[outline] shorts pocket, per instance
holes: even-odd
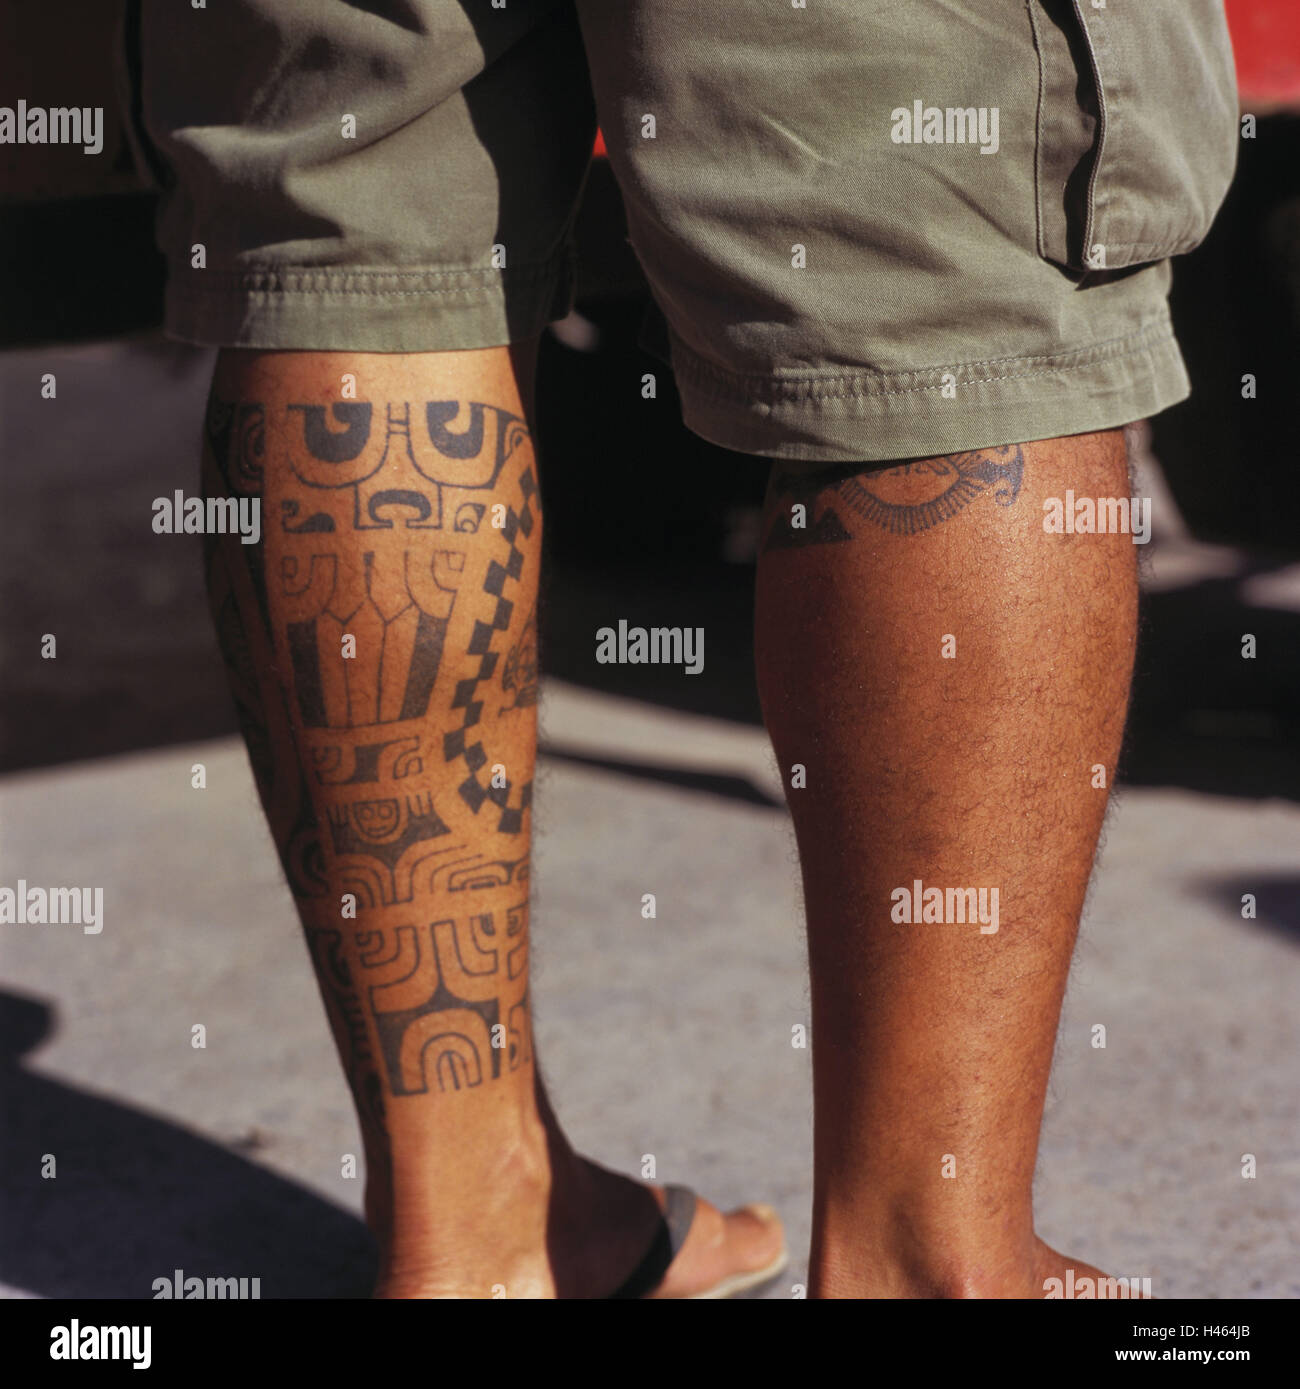
[[[1191,250],[1205,237],[1230,184],[1237,156],[1238,110],[1232,52],[1221,0],[1027,0],[1039,59],[1040,84],[1036,139],[1036,175],[1039,254],[1075,271],[1118,269],[1150,263]]]

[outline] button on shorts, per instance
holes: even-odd
[[[185,342],[252,348],[405,352],[484,348],[532,337],[571,308],[574,291],[573,223],[599,121],[678,382],[686,425],[704,438],[742,452],[796,460],[871,461],[924,456],[1114,427],[1182,400],[1189,388],[1166,308],[1171,259],[1203,238],[1230,182],[1238,137],[1232,57],[1220,0],[527,0],[219,0],[198,10],[180,0],[132,0],[121,37],[121,80],[136,152],[162,191],[157,233],[169,262],[166,331]]]

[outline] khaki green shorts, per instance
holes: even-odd
[[[573,223],[598,119],[626,205],[630,237],[661,312],[687,426],[707,439],[744,452],[788,459],[848,461],[924,456],[1119,426],[1184,398],[1189,387],[1166,310],[1171,258],[1204,237],[1234,170],[1238,108],[1221,0],[705,0],[218,0],[199,10],[182,0],[136,0],[126,14],[122,67],[136,148],[163,190],[158,233],[170,267],[166,328],[186,342],[259,348],[406,352],[490,347],[534,336],[573,304]]]

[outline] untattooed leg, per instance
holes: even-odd
[[[206,423],[205,486],[209,496],[262,499],[262,540],[248,547],[236,535],[214,540],[208,560],[212,605],[264,807],[306,932],[308,947],[361,1120],[367,1158],[366,1214],[380,1241],[382,1296],[591,1296],[614,1289],[653,1239],[659,1197],[574,1156],[550,1116],[536,1071],[529,1008],[529,863],[538,671],[536,612],[541,543],[537,464],[528,424],[534,343],[514,349],[423,355],[224,352],[218,362]],[[700,1230],[718,1235],[718,1249],[683,1250],[668,1285],[756,1259],[771,1230],[750,1215],[727,1218],[706,1207]]]
[[[802,862],[811,964],[816,1108],[814,1234],[810,1291],[817,1296],[1044,1296],[1044,1282],[1071,1263],[1035,1239],[1030,1195],[1043,1104],[1066,975],[1123,728],[1135,635],[1136,564],[1129,534],[1045,534],[1043,500],[1076,495],[1127,499],[1130,489],[1122,434],[1117,431],[894,465],[773,466],[757,591],[757,654],[764,713],[786,781]],[[923,893],[943,889],[941,908]]]

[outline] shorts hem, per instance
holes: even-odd
[[[926,457],[1115,428],[1157,413],[1190,395],[1190,383],[1166,312],[1130,335],[1066,353],[998,359],[894,373],[863,371],[732,374],[697,356],[673,335],[672,360],[686,426],[705,440],[734,451],[790,461],[867,462]]]
[[[548,261],[503,270],[480,268],[469,269],[296,267],[257,268],[244,271],[172,270],[166,291],[164,331],[168,337],[198,345],[274,350],[398,353],[468,350],[506,345],[539,334],[549,322],[563,317],[572,309],[576,281],[573,248],[568,245]]]

